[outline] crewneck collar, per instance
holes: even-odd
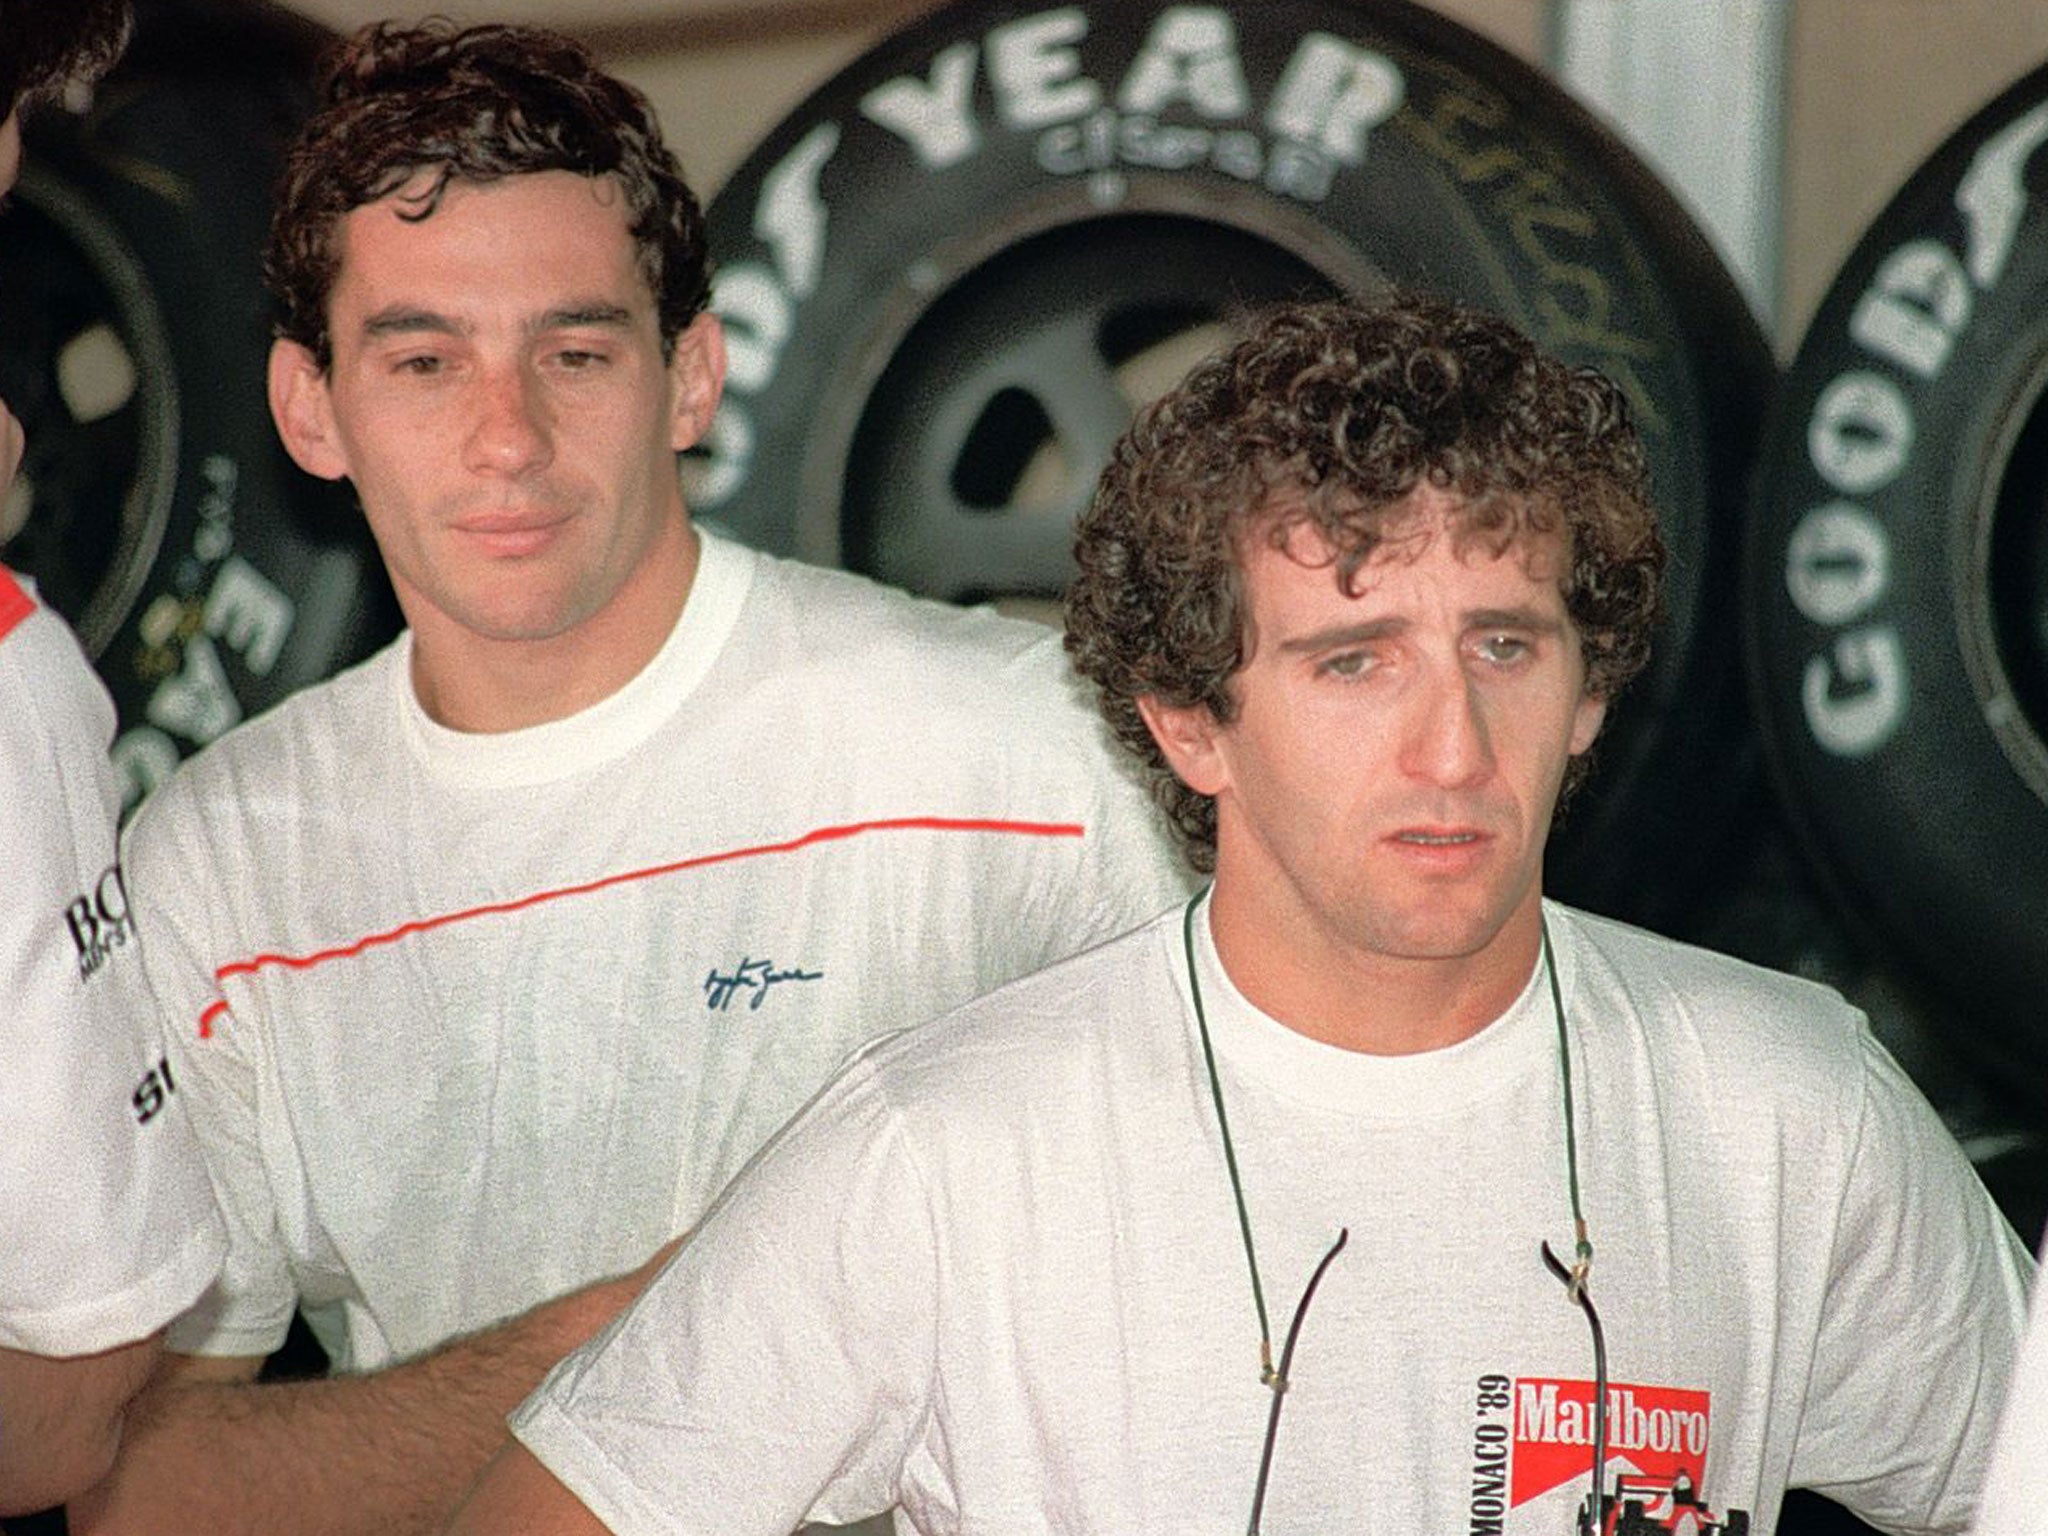
[[[757,553],[698,525],[699,558],[690,593],[672,630],[646,666],[614,694],[562,719],[507,732],[461,732],[439,724],[426,715],[412,686],[412,635],[408,630],[397,643],[391,677],[407,747],[431,774],[479,789],[504,789],[553,781],[609,762],[636,748],[683,707],[725,646],[752,583],[759,560]]]
[[[1194,962],[1211,1037],[1220,1061],[1281,1095],[1303,1103],[1387,1121],[1425,1120],[1457,1113],[1519,1085],[1533,1072],[1555,1072],[1558,1046],[1549,989],[1540,957],[1516,998],[1502,1014],[1468,1038],[1445,1048],[1402,1055],[1378,1055],[1350,1050],[1308,1037],[1258,1008],[1232,982],[1216,951],[1205,895],[1194,922]],[[1193,1015],[1179,920],[1170,927],[1177,984]],[[1558,954],[1560,987],[1570,996],[1568,954]],[[1560,952],[1571,947],[1554,919],[1552,925]]]

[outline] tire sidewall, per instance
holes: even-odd
[[[1744,585],[1750,668],[1776,780],[1793,823],[1856,921],[1970,1023],[1964,1044],[1981,1063],[2012,1068],[2038,1059],[2038,1000],[2048,989],[2048,760],[1986,634],[1987,536],[2014,444],[2048,388],[2048,68],[2022,80],[1965,124],[1918,169],[1861,239],[1822,302],[1775,400],[1759,457]]]
[[[152,452],[131,487],[127,535],[143,542],[123,552],[139,570],[90,638],[121,725],[114,752],[132,804],[189,752],[383,642],[397,627],[380,563],[349,491],[305,476],[290,462],[272,428],[263,383],[272,317],[259,266],[273,185],[288,137],[309,106],[312,50],[326,34],[265,5],[161,3],[142,6],[137,35],[120,69],[101,85],[89,115],[32,122],[22,199],[73,232],[119,297],[122,329],[144,365],[166,358],[172,375],[140,380]]]
[[[1666,516],[1669,617],[1653,667],[1612,713],[1594,776],[1552,844],[1551,884],[1571,900],[1670,926],[1700,855],[1751,782],[1733,626],[1738,514],[1770,359],[1752,316],[1694,226],[1631,155],[1537,70],[1441,17],[1397,0],[1366,6],[1299,0],[1197,6],[1114,0],[1036,6],[1012,3],[953,5],[885,41],[807,98],[730,179],[708,211],[733,370],[692,508],[756,545],[826,564],[841,564],[841,489],[859,406],[932,298],[997,251],[1063,223],[1152,211],[1263,233],[1353,290],[1389,283],[1441,291],[1504,313],[1555,355],[1608,372],[1635,405]],[[1299,73],[1316,50],[1347,61],[1358,89],[1385,101],[1383,115],[1300,112]],[[1145,73],[1176,26],[1220,39],[1206,82],[1197,70],[1148,99]],[[914,131],[891,125],[877,102],[921,99],[927,108]]]

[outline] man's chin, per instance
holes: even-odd
[[[1428,906],[1381,922],[1376,948],[1388,957],[1419,962],[1457,962],[1478,960],[1514,942],[1515,917],[1520,905],[1503,914],[1496,906],[1476,906],[1462,909],[1450,900],[1440,898]]]

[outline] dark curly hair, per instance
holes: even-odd
[[[0,0],[0,121],[60,91],[72,82],[89,83],[99,78],[120,56],[133,22],[127,0]]]
[[[513,175],[554,170],[615,178],[624,191],[641,268],[656,298],[665,350],[705,305],[711,277],[701,209],[662,138],[652,108],[641,92],[603,72],[583,45],[547,29],[516,25],[457,26],[439,18],[408,28],[376,23],[336,43],[321,62],[319,108],[294,141],[281,178],[265,258],[265,276],[281,304],[280,334],[307,347],[323,370],[332,362],[326,305],[339,268],[335,226],[349,211],[394,193],[426,171],[432,180],[408,196],[407,219],[429,218],[452,180],[482,183]]]
[[[1583,647],[1589,693],[1611,701],[1646,664],[1665,558],[1649,496],[1644,454],[1622,395],[1604,376],[1551,359],[1502,318],[1434,298],[1400,294],[1375,303],[1322,302],[1281,307],[1252,318],[1243,339],[1146,409],[1119,442],[1076,532],[1079,573],[1066,598],[1067,648],[1123,744],[1140,758],[1192,864],[1214,868],[1216,806],[1174,777],[1136,707],[1146,694],[1171,707],[1204,706],[1224,724],[1236,716],[1228,682],[1247,657],[1239,549],[1254,534],[1282,547],[1297,528],[1310,525],[1334,550],[1333,577],[1347,592],[1388,531],[1403,498],[1425,482],[1459,497],[1459,534],[1503,551],[1528,532],[1562,531],[1571,555],[1562,595]],[[1589,766],[1579,758],[1567,772],[1567,790]]]

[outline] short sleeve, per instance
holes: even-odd
[[[1973,1536],[2037,1536],[2048,1508],[2048,1307],[2037,1293],[2001,1421],[1972,1531]]]
[[[896,1503],[902,1471],[923,1425],[935,1354],[936,1250],[925,1183],[862,1055],[750,1165],[634,1306],[556,1369],[513,1418],[514,1434],[619,1536],[691,1532],[782,1536],[809,1517],[851,1522]]]
[[[1896,1532],[1958,1532],[1965,1529],[1978,1492],[2025,1317],[2032,1262],[1944,1124],[1866,1030],[1862,1100],[1827,1282],[1827,1301],[1791,1482],[1826,1493],[1878,1528]]]

